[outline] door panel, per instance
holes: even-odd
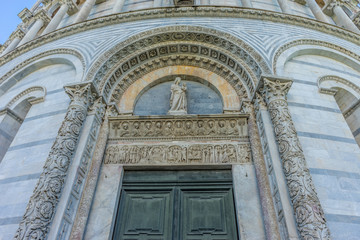
[[[125,172],[117,219],[115,225],[114,235],[113,239],[120,240],[212,240],[233,240],[237,239],[237,233],[233,199],[231,176],[229,179],[229,171],[184,171],[171,171],[141,172],[137,171],[135,172]]]

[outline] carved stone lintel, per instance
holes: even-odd
[[[106,151],[105,164],[139,164],[143,165],[166,164],[205,164],[238,163],[251,163],[251,153],[249,144],[220,143],[214,144],[190,144],[185,142],[176,145],[172,144],[152,145],[147,144],[139,145],[128,145],[110,144]]]
[[[243,138],[247,139],[247,124],[246,115],[242,117],[239,115],[231,115],[224,117],[220,117],[182,118],[178,117],[172,118],[150,118],[146,120],[144,119],[132,118],[122,119],[122,118],[110,120],[110,139],[115,140],[133,141],[136,140],[162,140],[195,139],[233,139],[237,140]]]
[[[65,182],[69,166],[71,162],[76,149],[81,129],[84,121],[87,115],[87,111],[89,98],[92,98],[90,83],[78,85],[72,87],[64,87],[71,98],[70,104],[64,120],[59,130],[58,134],[47,158],[42,173],[31,197],[22,220],[16,233],[14,239],[46,239],[50,229],[50,225],[54,216]]]
[[[262,79],[263,88],[262,93],[268,105],[268,108],[274,128],[276,139],[278,143],[279,152],[282,160],[283,168],[295,214],[295,218],[301,239],[330,239],[330,233],[327,227],[324,213],[317,195],[299,140],[293,122],[291,118],[286,99],[286,93],[289,91],[292,81],[288,79],[280,79],[276,77],[264,76]]]

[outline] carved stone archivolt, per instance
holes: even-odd
[[[305,157],[292,120],[288,107],[286,99],[286,95],[290,88],[292,81],[287,79],[281,79],[269,76],[263,78],[263,88],[259,90],[263,95],[268,106],[268,108],[274,128],[276,139],[277,139],[279,152],[282,160],[283,168],[295,214],[295,218],[301,239],[330,239],[330,233],[327,227],[324,213],[319,200],[306,162]]]
[[[234,139],[238,140],[242,139],[246,140],[248,135],[247,130],[247,124],[246,115],[240,116],[230,115],[226,117],[217,118],[215,117],[189,118],[164,118],[143,120],[135,119],[110,119],[110,140],[136,141],[143,140],[167,140],[190,139],[194,140],[209,139],[222,139],[229,140]]]
[[[154,164],[210,164],[233,163],[251,163],[251,152],[249,144],[194,144],[182,143],[184,144],[152,145],[147,144],[141,145],[108,145],[106,152],[106,156],[104,162],[106,164],[139,164],[143,165]]]

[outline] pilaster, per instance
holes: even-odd
[[[302,239],[330,239],[330,233],[327,227],[324,213],[316,192],[298,137],[288,108],[286,96],[292,84],[292,80],[279,78],[275,76],[263,76],[260,85],[260,92],[263,96],[267,104],[268,110],[270,114],[276,138],[286,180],[295,215],[298,230]]]
[[[14,239],[46,239],[55,214],[68,172],[69,166],[72,162],[74,153],[77,147],[78,142],[83,123],[86,117],[88,109],[93,100],[94,89],[90,83],[84,83],[71,86],[66,86],[65,89],[71,100],[69,107],[64,120],[59,130],[58,135],[51,149],[38,182],[31,197],[22,220],[16,233]]]

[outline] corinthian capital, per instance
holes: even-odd
[[[262,78],[260,84],[260,91],[263,95],[267,103],[269,103],[274,100],[281,99],[286,100],[286,96],[292,84],[292,80],[290,79],[281,78],[274,76],[262,76]]]
[[[59,3],[63,5],[64,4],[66,4],[68,7],[68,11],[66,12],[70,15],[72,15],[76,13],[76,11],[77,13],[79,9],[76,3],[72,0],[59,0]]]
[[[92,83],[78,83],[80,84],[70,85],[64,86],[65,90],[66,94],[67,93],[71,100],[71,104],[70,105],[74,104],[79,105],[86,107],[90,107],[94,102],[94,100],[98,95],[96,90]]]
[[[39,11],[34,15],[34,18],[35,20],[40,19],[44,21],[44,25],[48,24],[49,23],[51,19],[48,15],[44,9],[43,9]]]
[[[331,0],[327,2],[323,8],[324,9],[322,9],[325,14],[330,16],[333,15],[333,11],[334,7],[339,6],[341,6],[350,1],[351,0]]]

